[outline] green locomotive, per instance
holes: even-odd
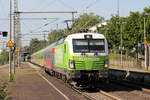
[[[103,34],[93,33],[87,33],[83,32],[85,33],[77,33],[69,35],[67,37],[60,40],[54,43],[53,43],[47,47],[36,53],[31,56],[31,61],[34,63],[40,64],[40,65],[45,67],[45,71],[50,73],[52,75],[67,81],[72,82],[76,82],[77,85],[82,86],[87,86],[91,84],[95,84],[97,82],[101,80],[107,80],[108,78],[108,44],[106,39],[104,35]]]

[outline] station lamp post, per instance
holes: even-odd
[[[144,38],[145,50],[145,67],[148,71],[148,54],[147,47],[146,34],[146,16],[150,16],[150,13],[145,13],[144,16]]]
[[[126,24],[128,22],[119,22],[115,23],[120,25],[120,36],[121,34],[120,38],[121,42],[120,44],[121,56],[121,67],[123,67],[123,24]]]
[[[9,33],[10,37],[9,41],[11,41],[11,35],[12,31],[11,33],[12,29],[12,0],[10,0],[10,10],[9,15],[10,13],[9,18],[10,18],[9,23]],[[12,72],[11,59],[11,54],[12,52],[11,51],[12,47],[10,45],[9,50],[9,81],[12,81],[13,79]]]

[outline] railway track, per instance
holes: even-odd
[[[81,95],[88,100],[150,100],[150,94],[148,94],[142,91],[143,90],[147,90],[144,88],[141,90],[134,87],[133,89],[131,86],[122,84],[120,82],[120,84],[116,82],[111,82],[111,83],[106,85],[106,84],[99,87],[100,88],[90,90],[90,89],[77,88],[72,85],[70,85],[62,80],[55,77],[50,76],[50,75],[45,73],[44,70],[42,72],[48,77],[46,77],[47,79],[51,77],[51,78],[55,78],[59,83],[60,81],[62,85],[63,84],[65,83],[65,86],[72,89],[74,91]]]
[[[143,91],[144,89],[143,90],[136,86],[133,86],[133,83],[132,85],[128,83],[127,85],[125,82],[120,82],[120,83],[116,81],[113,82],[110,82],[112,83],[108,85],[110,86],[106,86],[104,89],[103,87],[101,88],[104,92],[105,91],[111,95],[115,96],[113,97],[117,97],[120,98],[115,100],[150,100],[150,94],[146,92]]]
[[[114,96],[105,91],[98,89],[99,88],[95,89],[83,88],[76,87],[67,83],[62,80],[57,78],[58,77],[53,77],[48,74],[50,73],[47,73],[48,77],[50,77],[54,78],[59,82],[62,84],[63,83],[64,83],[66,87],[70,88],[79,94],[83,96],[88,100],[123,100],[121,99],[116,96]]]
[[[145,88],[140,89],[136,84],[136,86],[132,84],[132,85],[128,83],[128,84],[122,82],[122,85],[120,82],[120,84],[115,81],[115,82],[105,85],[99,88],[97,88],[98,92],[94,93],[86,93],[90,96],[94,98],[96,99],[94,100],[103,100],[104,98],[103,99],[100,97],[101,95],[102,94],[109,98],[108,100],[111,100],[109,99],[114,100],[150,100],[150,96],[149,89]],[[105,100],[107,100],[106,98]],[[100,96],[97,96],[98,95]],[[99,98],[101,99],[98,99]]]
[[[96,100],[90,96],[89,96],[81,91],[81,90],[76,88],[71,85],[70,85],[67,83],[63,82],[63,80],[61,80],[56,77],[51,76],[49,73],[45,73],[43,69],[41,70],[37,70],[37,66],[32,66],[32,68],[34,68],[41,77],[44,77],[44,79],[48,81],[48,78],[53,77],[51,78],[55,78],[58,82],[62,84],[63,83],[65,83],[65,86],[69,88],[70,88],[76,92],[81,95],[88,100]],[[30,63],[30,65],[31,65],[31,64]],[[39,66],[38,65],[38,67],[39,67]],[[45,77],[45,76],[46,76],[47,77]]]
[[[91,100],[150,100],[150,90],[146,88],[142,88],[137,85],[132,84],[128,82],[128,84],[125,82],[120,82],[120,83],[116,81],[114,81],[112,85],[111,83],[111,87],[110,84],[108,84],[96,89],[96,92],[87,91],[79,90],[83,93],[81,94],[87,94],[85,95],[89,97],[93,99],[89,99]]]
[[[139,90],[143,92],[149,93],[150,95],[150,86],[145,84],[135,83],[136,82],[127,81],[125,80],[121,82],[122,81],[114,81],[112,80],[111,82],[125,86],[135,89]]]
[[[83,96],[88,100],[96,100],[94,98],[82,92],[82,90],[78,88],[75,88],[74,86],[67,83],[62,80],[59,79],[55,77],[52,78],[58,79],[56,80],[62,84],[62,81],[64,83],[66,87],[70,88],[79,94]],[[47,73],[48,75],[48,77],[53,77],[49,75],[49,73]]]

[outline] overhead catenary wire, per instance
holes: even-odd
[[[95,0],[93,3],[93,0],[92,1],[92,3],[91,3],[84,8],[82,12],[77,15],[80,16],[86,11],[87,14],[87,9],[91,8],[91,7],[99,1],[101,0]],[[92,19],[88,20],[85,24],[81,26],[79,30],[81,29],[88,24],[91,20]]]
[[[20,18],[20,20],[48,20],[55,19],[59,19],[57,18],[48,18],[44,17],[46,18]],[[8,18],[0,18],[0,20],[11,20]]]
[[[63,6],[73,10],[75,9],[73,8],[67,4],[62,1],[64,0],[56,0],[63,5]]]
[[[44,27],[49,25],[50,24],[55,23],[53,22],[57,21],[57,19],[55,20],[50,22],[43,25],[42,26],[35,29],[30,32],[34,32]]]
[[[89,5],[88,4],[85,8],[86,12],[87,10],[88,9],[92,7],[93,7],[93,5],[97,3],[98,0],[95,0],[93,3],[93,0],[92,1]]]
[[[58,20],[58,18],[23,18],[24,19],[29,20],[33,20],[31,19],[35,20],[33,19],[38,20],[38,19],[45,20],[49,20],[47,19],[53,20],[51,19],[55,20],[53,19]],[[31,32],[33,30],[29,29],[32,28],[27,26],[29,25],[26,25],[22,20],[22,24],[27,28],[24,28]],[[22,18],[21,18],[21,19],[22,19]]]
[[[77,13],[77,11],[44,11],[46,12],[42,11],[32,11],[34,12],[30,11],[32,12],[14,12],[17,13],[30,14],[35,13],[33,14],[44,13]],[[35,29],[36,30],[31,30],[30,33],[34,33],[34,32],[43,28],[43,27],[48,26],[48,25],[53,23],[56,22],[57,19],[52,22],[48,23],[47,23],[42,26]],[[29,34],[29,33],[30,32],[26,33]]]
[[[27,30],[31,31],[31,28],[30,30],[31,27],[29,29],[28,25],[27,25],[22,21],[21,23],[25,26]]]
[[[44,8],[44,9],[48,9],[48,7],[49,7],[52,5],[56,2],[56,0],[53,0],[50,3],[49,0],[48,0],[48,2],[45,3],[47,5],[44,5],[44,7],[42,7],[43,5],[40,6],[40,8],[42,8],[43,9]],[[42,0],[43,1],[43,0]],[[44,3],[43,4],[44,4]]]
[[[54,20],[54,21],[47,23],[35,29],[30,31],[30,32],[24,34],[29,35],[32,33],[34,33],[40,29],[44,27],[49,25],[50,24],[54,23],[54,22],[58,20]]]
[[[84,8],[83,9],[80,13],[76,14],[75,18],[76,17],[77,17],[81,16],[84,12],[85,14],[85,10],[87,14],[87,9],[88,9],[94,6],[95,3],[96,5],[98,1],[101,1],[99,0],[95,0],[94,3],[93,0],[92,0],[92,2],[89,4]],[[87,23],[86,22],[86,24],[87,24]],[[85,26],[85,25],[84,24],[84,26]],[[80,29],[81,29],[81,28],[80,27]]]

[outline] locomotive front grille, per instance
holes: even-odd
[[[98,70],[102,68],[103,65],[104,67],[104,62],[102,61],[94,61],[90,62],[80,61],[75,61],[75,68],[78,70],[88,70],[86,69],[93,70]]]
[[[104,66],[104,62],[102,61],[94,61],[92,67],[93,71],[95,69],[97,69],[95,70],[100,69],[100,67]]]
[[[86,65],[85,62],[86,61],[75,61],[75,68],[78,69],[84,70]]]

